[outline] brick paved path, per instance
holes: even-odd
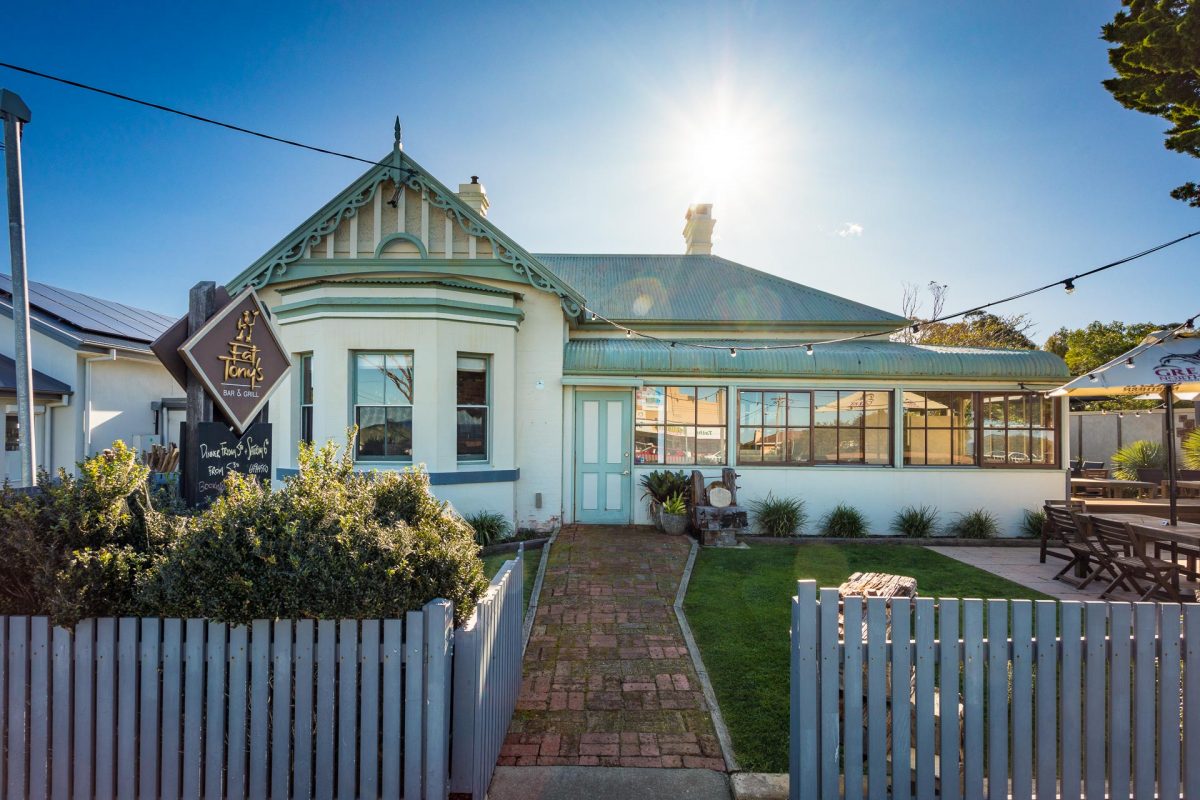
[[[500,765],[586,765],[725,769],[708,710],[672,608],[689,550],[689,540],[645,529],[611,526],[580,526],[563,529],[552,547],[533,629],[525,657],[523,682],[516,712],[500,755]]]

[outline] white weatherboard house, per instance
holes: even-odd
[[[71,471],[78,460],[107,448],[118,438],[133,446],[144,446],[164,435],[175,441],[179,434],[172,430],[184,418],[182,391],[150,350],[150,343],[175,320],[157,313],[33,281],[29,291],[34,393],[36,464],[51,472],[63,467]],[[20,432],[17,418],[12,285],[9,275],[0,275],[0,403],[4,424],[0,437],[4,449],[0,466],[0,484],[7,480],[18,487],[21,482],[19,451]]]
[[[254,285],[269,308],[297,368],[271,402],[277,477],[294,470],[298,440],[342,440],[351,424],[360,427],[355,459],[364,471],[425,464],[437,493],[462,511],[495,510],[510,516],[518,527],[549,529],[564,522],[605,523],[648,522],[638,478],[653,469],[698,469],[715,478],[726,465],[740,472],[741,502],[773,494],[804,498],[813,519],[843,500],[865,511],[873,532],[885,533],[894,512],[908,503],[936,506],[944,517],[982,507],[995,513],[1007,533],[1015,533],[1023,511],[1064,493],[1064,403],[1036,394],[1069,378],[1062,360],[1046,352],[925,347],[892,342],[884,334],[905,323],[903,318],[711,255],[712,207],[696,204],[687,212],[684,255],[532,254],[489,222],[487,194],[475,179],[452,192],[397,147],[388,155],[230,282],[231,292]],[[878,337],[816,348],[741,352],[730,358],[730,346],[816,341],[861,333]],[[668,341],[629,338],[588,311]]]

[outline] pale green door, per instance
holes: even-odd
[[[611,391],[577,391],[575,406],[575,473],[574,492],[576,521],[583,523],[625,524],[631,522],[631,396],[629,392]]]

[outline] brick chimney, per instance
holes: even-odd
[[[685,216],[685,225],[683,230],[686,246],[686,255],[700,254],[705,255],[712,255],[712,236],[715,220],[712,216],[712,203],[699,203],[690,205]]]
[[[462,200],[480,215],[486,217],[490,205],[485,188],[479,181],[478,176],[471,176],[471,183],[459,184],[458,196]]]

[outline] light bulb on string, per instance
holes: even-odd
[[[632,329],[626,329],[626,338],[632,338],[633,334],[633,333]]]
[[[805,344],[805,351],[808,356],[814,356],[814,351],[813,346],[810,344]]]
[[[736,358],[737,354],[737,349],[731,347],[730,350],[730,357],[732,358]]]
[[[1075,293],[1075,286],[1072,279],[1068,279],[1063,282],[1063,284],[1065,291],[1068,295]]]
[[[1094,382],[1098,380],[1097,376],[1093,373],[1090,373],[1086,376],[1089,380]]]
[[[1135,367],[1135,363],[1133,357],[1126,358],[1125,365],[1126,367],[1131,369]]]

